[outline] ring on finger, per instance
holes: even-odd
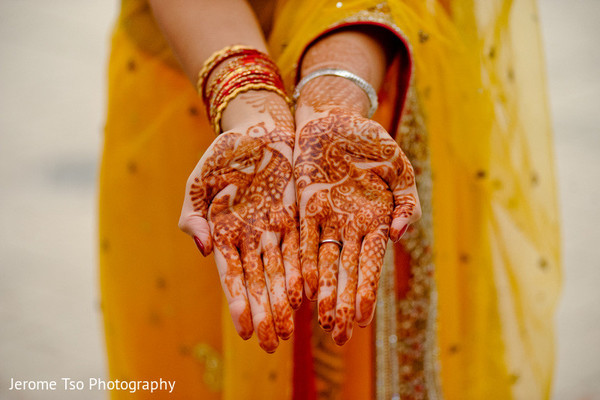
[[[343,247],[343,244],[341,242],[334,239],[324,239],[320,241],[320,243],[321,245],[327,243],[333,243],[337,245],[341,248]]]

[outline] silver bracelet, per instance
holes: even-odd
[[[378,99],[376,91],[371,84],[359,76],[347,70],[334,68],[322,68],[324,69],[319,69],[303,77],[296,86],[293,96],[293,101],[296,102],[300,95],[300,92],[305,85],[310,81],[315,78],[326,75],[339,76],[348,79],[354,83],[365,92],[369,99],[370,105],[367,117],[370,119],[377,109],[378,107]]]

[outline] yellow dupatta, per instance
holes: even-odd
[[[549,398],[553,368],[553,319],[560,283],[560,247],[551,133],[545,87],[545,79],[535,1],[453,1],[442,4],[435,1],[412,0],[396,1],[315,1],[285,2],[281,8],[270,42],[285,76],[293,80],[297,60],[308,42],[331,26],[383,7],[410,43],[414,66],[413,89],[427,131],[433,180],[432,200],[435,277],[437,289],[437,346],[441,367],[441,384],[444,397],[450,399],[514,398],[531,399]]]

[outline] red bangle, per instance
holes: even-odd
[[[222,114],[230,101],[240,94],[252,90],[265,90],[277,93],[285,99],[288,104],[293,104],[285,92],[284,84],[276,65],[269,56],[257,50],[243,46],[232,46],[219,51],[211,56],[205,63],[200,73],[197,87],[199,95],[203,98],[211,125],[217,134],[222,133],[220,125]],[[216,77],[207,85],[208,78],[215,67],[228,61]]]

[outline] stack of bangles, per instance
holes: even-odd
[[[210,123],[217,135],[222,132],[221,125],[222,114],[230,101],[240,94],[252,90],[265,90],[274,92],[280,95],[291,105],[291,101],[285,92],[283,81],[275,64],[268,55],[250,47],[238,45],[225,48],[213,54],[205,63],[199,74],[197,86],[198,93],[202,98],[206,107]],[[223,67],[215,77],[210,79],[210,85],[207,85],[208,78],[215,69],[223,63]]]
[[[238,45],[223,48],[212,55],[204,64],[199,74],[197,85],[198,93],[203,100],[206,107],[209,120],[217,135],[222,132],[221,125],[222,114],[230,101],[240,94],[252,90],[265,90],[274,92],[282,96],[291,107],[293,102],[286,94],[283,82],[276,65],[268,55],[250,47]],[[343,69],[329,68],[323,68],[313,72],[306,76],[298,83],[293,98],[295,102],[298,98],[301,90],[310,80],[326,75],[342,77],[351,81],[364,91],[368,98],[370,106],[366,117],[371,118],[378,106],[377,94],[375,90],[368,82],[352,72]],[[222,63],[223,67],[207,85],[210,75]]]

